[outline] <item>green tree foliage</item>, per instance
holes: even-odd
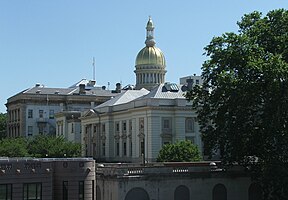
[[[193,101],[193,106],[197,109],[199,122],[206,153],[211,155],[219,149],[223,160],[227,164],[235,162],[249,167],[263,187],[265,199],[287,199],[288,177],[288,73],[288,11],[284,9],[269,11],[265,17],[259,11],[245,15],[238,24],[240,33],[226,33],[219,37],[214,37],[205,50],[209,60],[205,61],[202,68],[202,75],[204,83],[202,87],[196,87],[186,94],[186,98]]]
[[[7,120],[7,114],[5,113],[0,113],[0,139],[6,136],[6,132]]]
[[[49,136],[45,135],[38,135],[33,139],[35,140],[30,141],[28,147],[28,152],[34,157],[79,157],[81,154],[81,145],[76,143],[74,143],[67,141],[62,137]]]
[[[27,140],[26,140],[23,138],[2,138],[4,139],[0,140],[0,157],[24,157],[29,156],[27,149]]]
[[[67,157],[77,157],[81,156],[81,145],[79,144],[67,141],[62,137],[49,136],[43,135],[39,135],[32,139],[16,138],[5,138],[0,141],[0,157],[40,157],[38,158],[45,157],[52,157],[56,158]]]
[[[196,145],[192,144],[191,141],[179,141],[181,142],[177,142],[174,144],[167,144],[163,146],[161,150],[160,150],[157,158],[157,162],[185,162],[200,161],[201,159],[201,155]]]

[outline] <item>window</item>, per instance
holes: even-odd
[[[71,133],[74,133],[74,125],[75,124],[71,123]]]
[[[169,127],[169,120],[165,119],[163,125],[164,123],[163,128],[165,129],[169,129],[170,125]]]
[[[105,150],[106,146],[105,148],[106,145],[104,141],[102,144],[102,155],[105,156]]]
[[[127,155],[126,150],[127,152],[127,143],[125,141],[123,144],[123,155],[126,156]]]
[[[54,110],[49,110],[49,119],[54,119]]]
[[[33,110],[32,109],[28,109],[28,118],[33,118]]]
[[[23,185],[24,190],[23,195],[24,193],[24,198],[22,199],[27,200],[41,200],[42,198],[42,184],[40,183],[28,183]]]
[[[95,198],[94,195],[95,197],[95,187],[94,189],[95,185],[94,180],[92,180],[92,200],[96,199]],[[99,200],[100,200],[100,199],[99,198]]]
[[[116,122],[116,132],[119,132],[120,128],[119,130],[119,122]]]
[[[79,200],[84,200],[84,181],[79,181]]]
[[[129,120],[129,131],[132,132],[132,120]]]
[[[177,187],[174,192],[174,200],[188,200],[190,199],[190,195],[189,188],[183,185],[181,185]]]
[[[28,136],[33,136],[33,126],[28,126]]]
[[[145,150],[144,141],[141,141],[140,146],[140,151],[141,155],[145,153]]]
[[[11,200],[12,198],[12,184],[0,184],[0,200]]]
[[[212,200],[227,200],[227,191],[226,187],[222,184],[218,184],[214,186],[212,193]]]
[[[123,132],[126,132],[127,127],[126,126],[126,121],[123,121],[122,124],[122,128]]]
[[[102,133],[105,133],[105,124],[102,124]]]
[[[163,118],[163,122],[162,120],[163,123],[162,128],[166,130],[172,129],[171,128],[171,118]]]
[[[188,132],[194,132],[194,119],[192,118],[186,118],[185,123],[185,131]]]
[[[19,121],[20,120],[20,116],[19,112],[20,112],[18,108],[16,111],[16,121]]]
[[[43,118],[44,111],[43,110],[39,110],[39,118]]]
[[[199,85],[199,79],[196,79],[196,84]]]
[[[119,156],[120,154],[119,150],[120,146],[119,147],[119,142],[117,142],[116,145],[116,156]]]
[[[140,118],[139,121],[139,127],[140,131],[143,130],[144,130],[144,118]]]
[[[62,184],[63,190],[63,200],[68,200],[68,181],[63,181],[63,186]]]
[[[132,141],[130,141],[130,155],[132,158]]]

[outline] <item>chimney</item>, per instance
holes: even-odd
[[[85,94],[86,93],[85,90],[85,84],[80,84],[79,87],[79,94]]]
[[[90,87],[94,87],[96,83],[96,81],[94,80],[89,80],[89,85]]]
[[[120,83],[116,83],[116,93],[120,93],[121,91],[121,84]]]
[[[187,84],[188,91],[189,90],[191,90],[192,89],[194,80],[190,78],[186,80]]]

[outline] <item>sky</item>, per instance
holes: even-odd
[[[156,42],[156,46],[162,50],[166,59],[166,82],[180,83],[178,78],[195,74],[200,75],[202,63],[209,58],[203,55],[203,49],[211,40],[215,36],[219,36],[226,32],[237,32],[238,28],[236,23],[241,20],[242,16],[256,10],[261,12],[265,15],[270,10],[281,8],[288,9],[288,0],[170,0],[141,1],[133,0],[107,0],[103,1],[97,0],[0,0],[0,65],[1,73],[0,84],[0,112],[5,113],[7,99],[16,94],[39,83],[48,87],[63,88],[68,87],[84,78],[93,80],[93,57],[95,57],[95,70],[96,84],[101,86],[110,84],[109,89],[114,89],[117,82],[121,82],[123,86],[135,83],[135,60],[138,53],[145,45],[146,30],[145,29],[149,16],[151,16],[155,26],[154,35]]]

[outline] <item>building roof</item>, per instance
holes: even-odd
[[[92,100],[93,98],[96,103],[98,101],[102,103],[102,102],[106,101],[112,97],[116,96],[120,93],[114,93],[110,90],[105,90],[104,88],[87,85],[81,88],[81,83],[78,87],[76,83],[75,85],[74,83],[75,87],[63,88],[55,88],[47,87],[43,85],[37,83],[34,87],[26,89],[12,96],[7,99],[6,107],[7,107],[17,101],[24,101],[24,99],[28,99],[30,102],[32,98],[35,100],[43,101],[44,98],[50,101],[66,101],[66,98],[73,99],[79,101],[80,98],[82,102],[85,97],[87,102]],[[82,86],[84,85],[83,83]]]
[[[25,94],[52,94],[67,95],[72,93],[77,89],[73,88],[51,88],[40,86],[37,86],[30,88],[22,92]]]
[[[79,86],[82,84],[85,85],[85,95],[89,95],[106,96],[115,96],[118,94],[114,94],[109,90],[102,89],[102,87],[96,86],[94,81],[90,81],[86,79],[82,79],[68,88],[57,88],[47,87],[43,85],[39,84],[36,84],[34,87],[26,89],[19,93],[14,96],[21,94],[38,94],[53,95],[51,94],[58,95],[68,95],[79,94],[80,90]]]
[[[165,84],[160,84],[152,89],[150,93],[142,97],[142,99],[154,98],[165,99],[174,99],[178,98],[185,99],[185,96],[184,96],[186,92],[182,90],[183,85],[179,85],[174,83],[163,83]]]
[[[121,93],[114,97],[112,99],[105,102],[96,107],[95,108],[95,109],[99,108],[106,107],[123,104],[130,102],[143,96],[149,93],[149,91],[143,88],[144,89],[138,90],[128,90],[122,93]]]
[[[169,100],[180,99],[185,100],[185,91],[181,90],[184,88],[183,87],[182,85],[178,85],[174,83],[164,83],[166,84],[161,84],[157,86],[149,92],[149,91],[143,88],[144,89],[138,90],[128,90],[103,103],[94,108],[97,109],[101,109],[99,108],[118,106],[131,102],[138,101],[145,101],[149,99],[156,99]]]
[[[41,87],[35,86],[37,87],[30,88],[21,92],[24,94],[35,94],[56,95],[68,95],[79,94],[79,87],[75,88],[55,88]],[[113,93],[109,90],[105,90],[97,88],[90,88],[89,90],[85,89],[85,94],[83,95],[87,95],[106,96],[113,96],[118,95]]]

